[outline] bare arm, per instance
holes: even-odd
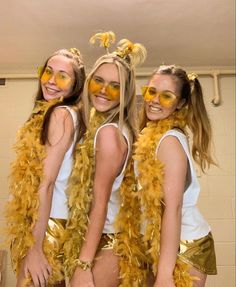
[[[83,261],[89,262],[93,261],[101,238],[107,214],[107,207],[114,181],[122,169],[127,153],[127,145],[124,139],[120,136],[116,127],[112,126],[106,126],[100,130],[98,135],[96,145],[95,170],[95,174],[93,188],[93,199],[91,209],[89,216],[89,224],[84,243],[81,249],[79,259]],[[82,271],[78,266],[71,281],[71,286],[94,286],[92,277],[91,270]]]
[[[181,226],[182,206],[183,196],[187,171],[187,157],[180,143],[176,137],[170,136],[165,138],[161,144],[157,154],[157,156],[164,164],[164,171],[165,175],[164,182],[164,197],[165,207],[162,220],[161,232],[160,255],[158,266],[158,273],[154,287],[174,287],[175,285],[173,281],[173,273],[177,257],[180,239]]]
[[[49,124],[48,142],[46,145],[46,157],[43,163],[43,170],[44,176],[39,189],[39,202],[38,219],[33,230],[33,235],[35,239],[35,243],[29,251],[24,261],[24,274],[30,273],[35,286],[45,286],[51,269],[43,252],[43,242],[50,214],[53,191],[55,182],[65,154],[72,142],[72,136],[74,132],[73,121],[68,111],[62,108],[58,108],[52,113]]]

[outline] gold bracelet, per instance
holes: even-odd
[[[91,269],[93,266],[93,262],[87,261],[88,262],[84,261],[80,260],[81,259],[76,259],[76,263],[78,267],[79,267],[83,270],[86,271],[87,269]]]

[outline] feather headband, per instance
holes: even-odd
[[[134,43],[127,39],[123,39],[118,42],[117,47],[115,51],[111,53],[109,51],[110,46],[114,43],[116,38],[114,32],[110,31],[102,33],[98,33],[94,35],[90,38],[90,42],[91,44],[95,44],[96,40],[100,42],[100,46],[102,46],[105,48],[108,55],[117,56],[121,59],[126,60],[124,61],[130,65],[132,65],[131,64],[135,66],[141,63],[146,59],[147,53],[146,49],[142,44],[138,43]]]

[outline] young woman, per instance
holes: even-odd
[[[66,191],[68,178],[72,170],[73,154],[74,145],[81,139],[85,132],[85,123],[86,113],[81,107],[81,96],[85,79],[85,72],[80,53],[77,49],[73,48],[68,50],[62,48],[47,59],[40,74],[39,86],[33,111],[30,117],[19,131],[17,141],[15,146],[16,158],[13,164],[10,179],[10,199],[7,205],[7,218],[9,238],[11,245],[11,255],[13,268],[17,275],[17,287],[26,286],[65,286],[62,249],[64,238],[66,220],[68,216]]]
[[[207,274],[216,274],[216,266],[214,244],[209,225],[204,219],[196,206],[200,189],[190,152],[186,128],[192,132],[192,157],[200,166],[203,172],[214,162],[211,155],[211,141],[212,137],[210,123],[203,100],[202,89],[195,74],[188,76],[184,70],[175,66],[161,66],[151,77],[147,86],[142,88],[142,93],[145,101],[142,127],[142,131],[135,145],[134,159],[138,183],[138,194],[142,208],[130,210],[133,214],[137,214],[141,209],[142,215],[134,217],[132,226],[139,226],[136,221],[141,221],[142,232],[144,236],[145,251],[147,255],[146,264],[151,267],[147,285],[158,287],[192,286],[192,281],[188,273],[199,279],[193,281],[193,286],[204,287]],[[130,234],[135,234],[134,230],[130,229]]]
[[[136,116],[134,64],[144,60],[146,53],[144,47],[139,44],[135,44],[123,39],[115,52],[106,54],[98,59],[86,79],[83,96],[84,103],[89,100],[93,107],[93,112],[89,130],[78,155],[81,155],[76,162],[77,171],[75,168],[70,181],[69,194],[70,216],[67,226],[69,233],[65,244],[66,264],[69,270],[70,282],[71,287],[94,286],[99,287],[118,286],[118,258],[114,251],[115,233],[114,222],[120,206],[119,195],[119,190],[130,154],[132,143],[136,136]],[[102,45],[108,50],[110,44],[116,36],[111,32],[97,34],[91,39],[93,43],[97,39],[101,39]]]

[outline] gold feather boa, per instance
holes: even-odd
[[[45,157],[45,146],[40,143],[40,136],[45,115],[48,109],[60,101],[57,99],[48,102],[46,101],[37,101],[30,118],[18,132],[16,143],[14,147],[16,154],[16,158],[11,167],[11,172],[9,177],[10,181],[10,199],[6,206],[6,215],[8,240],[11,245],[11,257],[13,269],[18,275],[21,262],[26,255],[28,250],[35,242],[32,232],[38,218],[39,200],[38,191],[43,178],[43,161]],[[57,266],[59,263],[50,256],[50,248],[47,241],[45,239],[43,248],[46,256],[50,264],[53,268],[53,273],[49,281],[51,283],[59,281],[63,275],[59,272]]]
[[[88,225],[90,207],[92,200],[93,180],[95,169],[94,146],[94,138],[97,130],[105,121],[107,117],[107,113],[99,113],[92,109],[92,112],[89,129],[86,133],[84,140],[82,144],[77,145],[76,150],[75,161],[72,173],[69,180],[67,192],[68,196],[69,216],[67,223],[66,239],[64,246],[65,261],[66,273],[70,278],[73,274],[77,265],[76,261],[79,257],[80,250],[83,243]]]
[[[134,179],[134,171],[132,158],[127,167],[125,175],[120,190],[121,206],[115,222],[115,227],[117,231],[116,235],[115,246],[115,253],[119,255],[120,257],[119,263],[120,267],[120,276],[121,282],[120,287],[126,287],[130,286],[135,287],[143,286],[144,279],[146,276],[145,264],[147,261],[143,247],[141,243],[142,241],[142,236],[140,233],[141,212],[140,211],[140,202],[138,197],[137,186]]]
[[[157,122],[151,121],[147,123],[147,127],[143,130],[138,140],[135,144],[135,154],[133,159],[137,161],[138,177],[138,186],[141,186],[137,192],[132,192],[131,183],[135,181],[134,176],[129,172],[122,184],[121,189],[121,208],[118,217],[117,226],[121,227],[121,233],[118,238],[116,248],[121,256],[120,263],[120,275],[122,282],[120,286],[124,287],[133,286],[146,286],[146,278],[149,264],[153,273],[156,277],[160,248],[160,236],[161,222],[163,211],[163,192],[162,187],[164,174],[163,171],[163,164],[155,157],[157,145],[164,133],[173,128],[179,128],[183,130],[186,125],[186,109],[181,109],[168,118]],[[188,287],[192,286],[192,279],[188,272],[188,266],[177,259],[174,274],[175,283],[177,287]],[[141,223],[149,222],[146,229],[142,240],[139,235]]]

